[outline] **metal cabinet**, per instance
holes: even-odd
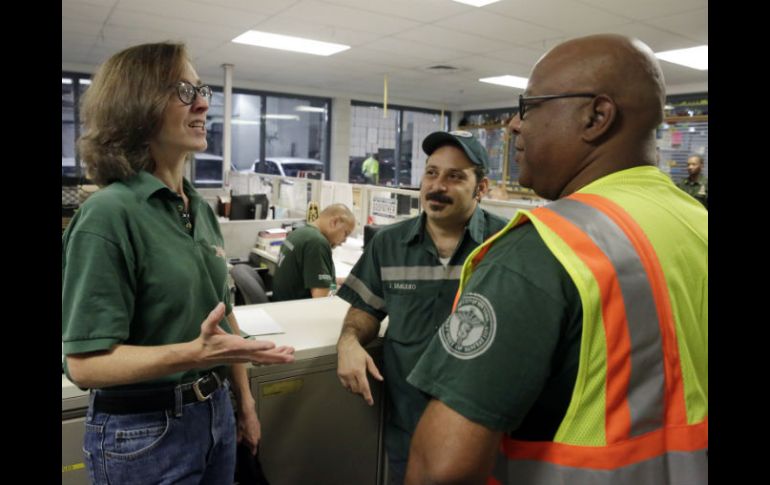
[[[260,462],[270,485],[292,485],[310,483],[317,485],[378,485],[384,480],[382,426],[384,392],[382,382],[369,379],[375,405],[369,407],[359,395],[351,394],[342,387],[336,374],[336,354],[298,361],[290,365],[256,367],[251,369],[251,389],[257,403],[258,414],[262,425],[262,440],[260,446]],[[381,347],[368,349],[381,370]]]
[[[82,449],[85,427],[85,420],[87,401],[87,395],[76,398],[62,399],[62,485],[89,485],[89,480]]]

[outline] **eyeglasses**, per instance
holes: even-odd
[[[179,81],[175,86],[179,98],[184,105],[191,105],[195,100],[197,95],[200,95],[210,101],[212,96],[212,90],[210,86],[206,85],[194,86],[190,83],[186,81]]]
[[[571,93],[569,94],[550,95],[530,96],[519,95],[519,119],[523,120],[527,108],[527,103],[538,100],[544,101],[561,98],[584,97],[596,97],[598,94],[590,93]]]

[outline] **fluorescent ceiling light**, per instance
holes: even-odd
[[[708,70],[708,45],[697,46],[697,47],[660,52],[655,54],[658,58],[666,61],[699,70]]]
[[[524,78],[516,76],[510,75],[504,75],[500,76],[490,77],[484,78],[480,78],[479,81],[494,84],[524,89],[527,88],[528,78]]]
[[[237,125],[260,125],[260,121],[256,120],[248,120],[235,119],[231,120],[231,123]]]
[[[327,56],[349,49],[350,46],[339,44],[330,43],[297,37],[263,32],[253,30],[249,30],[232,40],[232,42],[276,49]]]
[[[91,84],[91,80],[89,79],[79,79],[79,84],[84,85],[89,85]]]
[[[68,78],[62,78],[62,84],[72,84],[72,79]]]
[[[486,5],[498,2],[499,0],[453,0],[453,1],[477,7],[482,7]]]
[[[326,113],[326,109],[321,107],[315,107],[304,105],[300,105],[302,106],[297,106],[295,109],[296,111],[305,112]]]
[[[283,114],[266,114],[265,117],[267,119],[289,120],[299,120],[299,116],[297,115]]]

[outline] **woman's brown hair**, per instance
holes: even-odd
[[[114,55],[99,68],[82,100],[80,114],[85,127],[77,143],[79,154],[86,167],[88,178],[101,187],[118,180],[125,180],[141,170],[152,171],[155,167],[149,151],[149,142],[160,129],[164,110],[170,98],[174,84],[179,81],[189,60],[183,44],[165,42],[139,45],[124,50]]]

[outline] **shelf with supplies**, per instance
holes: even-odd
[[[497,109],[476,111],[465,111],[457,129],[471,132],[487,150],[490,163],[488,174],[489,180],[506,183],[511,180],[516,181],[518,177],[518,167],[514,162],[513,138],[508,131],[508,123],[517,112],[517,108],[510,107]]]
[[[694,154],[700,155],[703,159],[702,174],[707,178],[709,169],[708,144],[708,92],[679,95],[672,95],[667,97],[664,109],[664,121],[658,128],[656,132],[656,141],[659,151],[659,168],[670,176],[675,182],[679,182],[688,176],[687,165],[687,159]]]

